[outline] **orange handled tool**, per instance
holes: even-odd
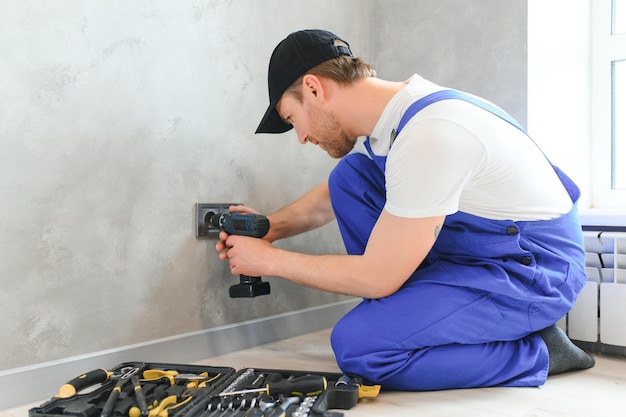
[[[97,369],[76,377],[60,387],[59,392],[54,396],[57,398],[68,398],[73,396],[83,389],[93,385],[107,381],[113,373],[103,369]]]

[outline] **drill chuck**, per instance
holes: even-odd
[[[211,216],[210,222],[211,226],[216,229],[223,230],[230,235],[235,235],[262,238],[268,233],[270,225],[269,220],[265,216],[257,214],[246,214],[231,212]]]

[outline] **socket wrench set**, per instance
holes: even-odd
[[[355,406],[360,398],[372,398],[378,396],[380,386],[364,386],[361,377],[336,373],[247,368],[237,371],[232,368],[194,365],[130,362],[121,364],[111,370],[99,369],[85,373],[60,386],[58,393],[48,401],[39,406],[29,410],[29,417],[75,416],[80,417],[339,417],[344,415],[339,410],[348,410]]]

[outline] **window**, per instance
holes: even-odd
[[[626,119],[626,86],[626,59],[621,59],[612,63],[612,100],[613,112],[612,116],[613,122],[612,142],[613,146],[613,174],[612,187],[618,189],[626,189]],[[612,36],[626,33],[626,0],[613,0],[612,5]]]
[[[612,33],[613,35],[626,33],[626,0],[613,0],[612,5]]]
[[[626,208],[626,0],[594,0],[591,4],[591,93],[592,97],[591,116],[591,173],[592,205],[596,207],[609,208]]]
[[[612,133],[613,159],[612,163],[613,167],[612,186],[613,189],[626,189],[626,59],[612,62],[612,108],[612,117],[613,129]]]

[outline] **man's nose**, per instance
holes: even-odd
[[[307,137],[309,136],[297,130],[296,131],[298,138],[298,140],[300,144],[306,144],[308,141]]]

